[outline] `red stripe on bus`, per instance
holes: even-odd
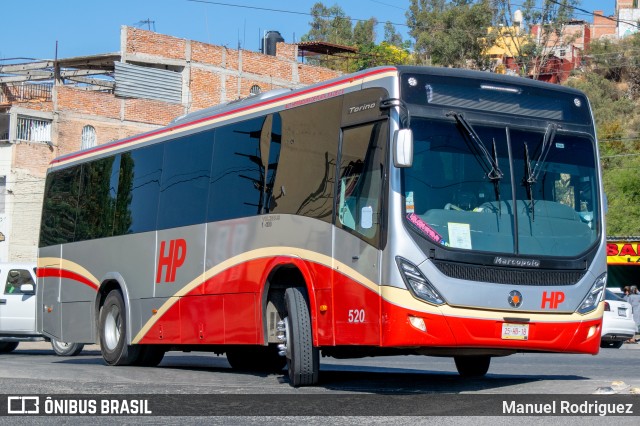
[[[98,290],[98,285],[87,278],[81,275],[71,271],[58,268],[37,268],[37,276],[40,278],[54,277],[59,278],[69,279],[83,284],[90,287],[96,291]]]
[[[273,103],[319,91],[355,80],[360,80],[370,76],[398,70],[395,68],[390,67],[372,71],[356,76],[321,85],[317,87],[307,89],[276,97],[254,104],[206,117],[171,127],[161,129],[129,138],[121,141],[92,148],[52,160],[51,165],[91,155],[106,149],[117,147],[131,143],[141,139],[153,137],[181,129],[181,128],[237,113],[246,111]]]
[[[502,317],[493,319],[457,317],[411,310],[382,299],[377,292],[330,268],[307,260],[306,264],[316,285],[309,296],[314,332],[314,346],[357,345],[388,347],[457,348],[489,348],[505,350],[581,353],[595,354],[599,352],[601,320],[566,322],[530,322],[528,340],[506,340],[502,338]],[[234,266],[200,284],[168,309],[149,329],[138,343],[165,344],[259,344],[264,343],[262,310],[263,290],[262,274],[270,259],[262,258]],[[419,330],[410,324],[409,317],[423,318],[427,331]],[[327,310],[322,312],[317,308],[326,304]],[[589,335],[591,327],[596,327],[597,332]],[[324,285],[333,282],[332,286]]]

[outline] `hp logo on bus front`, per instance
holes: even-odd
[[[518,308],[522,305],[523,299],[522,294],[518,291],[514,290],[509,293],[508,300],[508,302],[511,307]]]

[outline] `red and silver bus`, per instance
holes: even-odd
[[[577,90],[516,77],[445,68],[381,67],[345,76],[302,89],[274,91],[192,113],[154,131],[57,158],[50,165],[47,175],[40,234],[38,267],[39,329],[55,340],[99,344],[108,365],[157,365],[168,350],[198,350],[225,353],[232,368],[278,370],[287,365],[292,386],[317,384],[320,355],[341,358],[410,354],[453,357],[461,375],[481,376],[487,373],[492,357],[524,352],[598,353],[606,272],[603,192],[594,122],[587,97]]]

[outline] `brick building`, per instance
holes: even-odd
[[[300,63],[296,45],[277,43],[276,51],[271,55],[244,50],[236,50],[124,26],[121,30],[121,47],[118,53],[21,64],[0,65],[0,261],[33,261],[36,257],[39,225],[46,169],[49,162],[55,157],[164,126],[178,116],[224,102],[248,96],[252,93],[279,88],[297,88],[338,76],[336,71]]]
[[[614,17],[608,17],[604,16],[604,12],[601,10],[597,10],[593,12],[593,23],[591,27],[592,40],[609,39],[613,39],[617,38],[617,23]]]

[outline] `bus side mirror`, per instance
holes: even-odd
[[[401,168],[411,167],[413,159],[413,135],[411,129],[407,128],[396,130],[394,136],[394,166]]]

